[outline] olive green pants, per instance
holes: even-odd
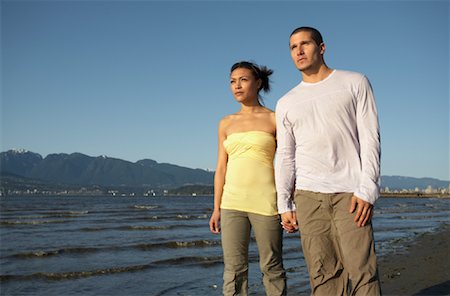
[[[326,194],[300,190],[296,190],[295,195],[295,201],[303,251],[309,272],[312,295],[381,295],[374,244],[372,226],[370,222],[363,227],[358,227],[354,221],[355,213],[349,213],[353,193]]]
[[[224,281],[223,290],[224,295],[248,295],[248,251],[252,227],[254,232],[259,254],[260,269],[262,273],[265,290],[267,295],[286,295],[286,276],[282,261],[282,230],[279,215],[267,216],[240,211],[221,209],[221,222],[222,244],[224,259],[224,272],[223,277]]]

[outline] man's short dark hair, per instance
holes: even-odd
[[[289,39],[293,35],[299,32],[310,32],[312,38],[316,43],[319,47],[323,42],[323,39],[321,33],[316,29],[311,27],[307,27],[305,26],[303,27],[299,27],[297,28],[291,33]]]

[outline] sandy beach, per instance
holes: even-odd
[[[427,233],[419,236],[415,240],[405,244],[403,254],[393,254],[379,258],[379,270],[382,283],[382,289],[383,295],[450,295],[450,224],[442,225],[439,231],[432,233]]]

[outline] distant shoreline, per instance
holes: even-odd
[[[385,198],[395,197],[402,198],[450,198],[450,194],[426,193],[381,193],[380,197]]]
[[[109,197],[113,198],[124,197],[145,197],[149,198],[160,197],[213,197],[213,194],[170,194],[158,195],[150,196],[152,195],[130,194],[121,194],[115,195],[100,193],[88,193],[62,194],[28,193],[22,193],[18,194],[0,195],[0,198],[9,197]],[[450,199],[450,194],[440,194],[410,193],[381,193],[380,198],[437,198]]]

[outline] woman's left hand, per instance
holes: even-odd
[[[210,230],[211,232],[215,234],[219,234],[220,232],[220,210],[218,211],[214,211],[211,217],[209,222]]]

